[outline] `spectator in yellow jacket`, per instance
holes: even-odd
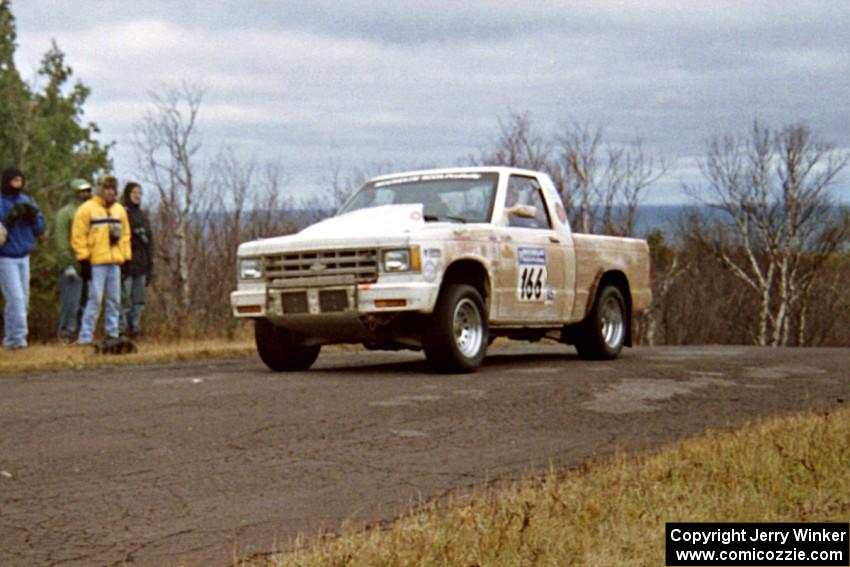
[[[71,236],[71,244],[77,260],[81,262],[83,272],[90,270],[89,294],[83,314],[77,344],[92,345],[95,327],[105,295],[104,328],[106,338],[117,338],[119,334],[119,325],[121,310],[121,264],[131,259],[131,233],[126,210],[116,201],[117,191],[117,178],[107,175],[101,182],[99,193],[78,207],[74,217]]]

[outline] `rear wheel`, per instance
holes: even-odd
[[[255,324],[255,341],[260,358],[269,368],[275,371],[283,371],[304,370],[313,365],[319,354],[322,345],[305,345],[303,335],[275,326],[266,319],[256,319]]]
[[[460,284],[447,286],[441,293],[423,336],[423,345],[427,359],[439,371],[461,373],[474,371],[484,359],[488,343],[488,331],[487,316],[483,301],[478,291],[472,286]]]
[[[619,289],[611,285],[607,285],[601,289],[597,296],[590,314],[581,326],[576,337],[576,347],[580,356],[589,359],[612,359],[617,357],[621,351],[625,342],[628,321],[624,298]]]

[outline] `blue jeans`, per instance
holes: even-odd
[[[4,329],[3,348],[22,348],[27,346],[27,338],[28,332],[27,317],[30,275],[29,268],[29,256],[21,258],[0,257],[0,289],[5,302],[3,315]]]
[[[145,295],[146,275],[126,276],[123,281],[121,331],[122,333],[126,332],[138,335],[141,331],[141,317],[144,306]]]
[[[78,322],[80,311],[83,288],[83,281],[80,273],[75,277],[68,277],[62,272],[59,277],[60,304],[59,327],[59,337],[66,340],[70,340],[74,338],[78,328]]]
[[[92,265],[88,298],[82,319],[78,343],[83,344],[92,344],[94,331],[100,312],[101,304],[105,298],[104,321],[104,330],[107,337],[118,337],[119,333],[120,306],[121,302],[121,272],[119,264],[105,264],[101,265]]]

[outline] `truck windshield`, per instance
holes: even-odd
[[[491,215],[498,177],[496,172],[461,172],[459,173],[430,173],[370,181],[362,187],[343,205],[338,214],[348,213],[360,209],[393,204],[423,204],[423,217],[427,221],[472,222],[488,222]]]

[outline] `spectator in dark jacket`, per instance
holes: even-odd
[[[45,220],[37,205],[23,192],[25,181],[23,173],[14,166],[3,171],[0,183],[0,222],[3,226],[0,233],[6,232],[5,239],[0,248],[0,287],[5,303],[3,316],[4,328],[3,347],[7,349],[19,349],[27,347],[28,326],[27,320],[30,280],[29,256],[34,246],[35,238],[41,234],[45,227]]]
[[[132,338],[139,336],[141,332],[141,317],[144,306],[145,287],[153,280],[153,236],[147,214],[141,209],[142,187],[137,182],[128,182],[125,186],[122,196],[121,202],[127,210],[131,229],[131,235],[132,259],[124,264],[122,268],[122,310],[121,327],[122,333]]]

